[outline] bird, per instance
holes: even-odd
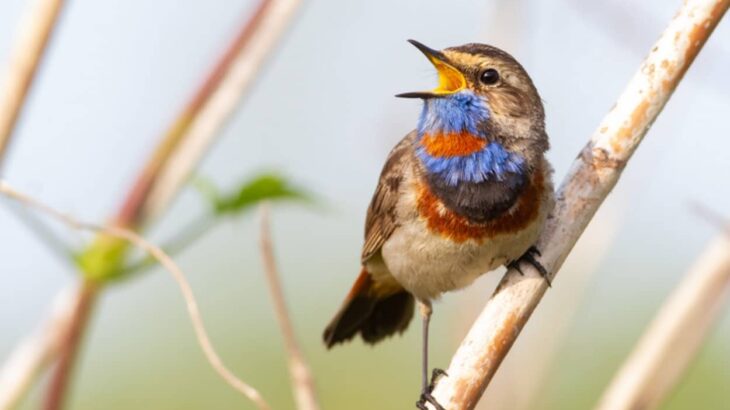
[[[505,265],[520,270],[521,263],[530,263],[548,281],[548,273],[539,261],[540,253],[534,244],[554,204],[552,168],[544,155],[549,148],[543,103],[531,78],[521,64],[507,52],[493,46],[476,43],[436,50],[414,40],[407,40],[426,56],[437,72],[438,86],[430,91],[408,92],[395,97],[422,99],[423,106],[415,128],[392,149],[386,160],[367,211],[360,273],[339,309],[325,329],[323,337],[327,349],[360,335],[367,344],[374,344],[394,334],[404,332],[412,320],[417,304],[423,326],[421,382],[421,394],[415,406],[425,410],[427,401],[437,409],[444,409],[431,394],[437,377],[449,377],[443,370],[434,369],[429,383],[428,338],[432,305],[443,293],[464,288],[481,275]]]

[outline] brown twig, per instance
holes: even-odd
[[[172,259],[162,249],[143,238],[131,230],[112,226],[104,226],[81,222],[69,214],[62,213],[39,201],[14,189],[4,181],[0,180],[0,192],[12,198],[49,215],[53,217],[74,229],[86,230],[104,234],[130,242],[151,255],[157,261],[170,273],[179,286],[183,297],[199,344],[208,361],[213,368],[228,384],[255,403],[261,409],[269,409],[269,406],[257,390],[235,376],[224,364],[212,345],[206,330],[195,298],[192,289],[183,272]],[[71,321],[75,323],[83,323],[84,321]],[[84,309],[76,309],[82,311],[89,311]],[[70,332],[74,332],[73,325]]]
[[[20,25],[21,31],[14,49],[2,88],[3,92],[0,96],[0,171],[2,168],[3,158],[27,95],[51,34],[64,3],[64,0],[37,0]]]
[[[319,406],[316,397],[314,380],[309,367],[306,362],[297,341],[293,327],[287,310],[286,301],[277,271],[270,231],[269,212],[268,204],[262,204],[260,208],[260,252],[276,317],[280,327],[289,359],[288,361],[290,374],[295,401],[299,410],[318,410]]]
[[[613,108],[604,119],[588,144],[577,158],[557,194],[556,206],[536,245],[542,252],[541,263],[549,272],[556,273],[604,199],[616,184],[625,165],[662,109],[729,6],[730,0],[687,0],[662,35]],[[432,394],[447,409],[473,409],[517,337],[547,289],[547,285],[536,270],[522,268],[526,275],[522,276],[513,269],[509,270],[477,319],[454,356],[447,371],[449,376],[440,380]]]

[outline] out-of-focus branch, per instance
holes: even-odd
[[[722,235],[712,241],[668,299],[642,337],[634,350],[616,375],[597,406],[597,410],[648,409],[657,408],[668,394],[679,381],[705,339],[709,331],[718,318],[722,305],[726,303],[730,289],[730,236]]]
[[[0,94],[0,171],[2,167],[4,154],[9,143],[11,136],[43,54],[64,2],[63,0],[37,0],[23,20],[20,25],[21,31],[14,48],[14,53],[11,57],[10,62]]]
[[[0,370],[0,409],[11,409],[18,405],[23,396],[39,373],[57,353],[72,317],[81,298],[82,287],[78,286],[71,288],[65,289],[57,295],[47,319],[35,332],[20,343],[10,355]]]
[[[700,50],[730,5],[730,0],[687,0],[657,42],[612,109],[603,120],[588,144],[579,155],[558,191],[556,206],[536,245],[542,252],[541,263],[554,276],[604,199],[615,185],[623,169]],[[504,358],[547,289],[547,283],[540,276],[536,269],[524,266],[526,276],[522,276],[514,269],[509,270],[453,357],[447,372],[449,376],[440,380],[432,394],[447,409],[470,409],[474,407]]]
[[[260,71],[285,31],[289,27],[296,12],[301,4],[301,0],[269,0],[264,2],[250,23],[250,29],[241,33],[239,39],[242,44],[232,59],[228,71],[217,86],[211,93],[207,101],[198,114],[190,123],[184,140],[180,143],[168,162],[168,166],[162,169],[142,211],[147,218],[153,218],[163,210],[179,190],[180,186],[189,178],[190,174],[215,137],[226,124],[240,101],[251,88]]]
[[[258,67],[265,56],[273,50],[276,43],[266,32],[285,27],[298,0],[262,0],[252,16],[241,28],[228,49],[190,102],[170,128],[140,174],[112,222],[113,227],[139,229],[168,205],[181,186],[182,178],[162,178],[163,175],[177,174],[186,176],[194,169],[206,148],[245,93],[247,87],[237,86],[240,81],[247,83],[253,80],[257,72],[250,67]],[[92,282],[103,282],[122,271],[128,244],[118,238],[103,234],[77,259],[89,288]],[[70,373],[64,367],[71,367],[85,326],[81,325],[77,338],[70,338],[66,341],[70,348],[63,348],[57,370],[52,376],[47,405],[47,410],[56,410],[61,408]],[[93,309],[94,303],[86,304],[88,310]],[[160,189],[167,194],[161,196],[156,194]],[[86,314],[77,316],[84,319],[90,316]],[[55,390],[62,394],[53,397]]]
[[[256,389],[239,379],[226,367],[213,347],[204,325],[198,306],[190,285],[181,269],[177,265],[162,249],[146,240],[131,230],[112,226],[102,226],[81,222],[70,215],[62,213],[37,200],[17,191],[5,182],[0,179],[0,193],[41,211],[55,218],[74,229],[81,229],[105,234],[131,243],[144,250],[157,260],[173,277],[178,284],[185,300],[188,312],[200,346],[208,361],[214,369],[228,384],[255,403],[261,409],[269,409],[268,405]],[[70,328],[73,332],[73,323]],[[28,360],[34,360],[31,356]]]
[[[314,380],[309,367],[304,358],[295,336],[294,330],[287,310],[286,301],[277,271],[270,231],[269,214],[268,204],[264,203],[260,209],[260,251],[275,312],[282,334],[289,359],[289,368],[294,396],[298,410],[318,410],[319,406],[316,397]]]
[[[84,332],[92,313],[92,307],[95,303],[99,293],[99,283],[92,281],[82,281],[79,285],[81,291],[76,294],[77,298],[74,302],[74,308],[71,312],[66,330],[61,334],[61,342],[57,352],[60,358],[55,371],[54,377],[51,379],[44,405],[45,410],[56,410],[63,406],[64,390],[70,377]],[[3,193],[7,193],[7,186],[1,186]]]

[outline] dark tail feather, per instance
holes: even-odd
[[[325,330],[323,337],[326,345],[329,349],[336,344],[350,340],[359,333],[365,342],[373,344],[397,332],[403,332],[408,326],[414,312],[414,299],[412,295],[404,290],[385,296],[374,295],[372,291],[372,279],[364,268],[342,306]]]

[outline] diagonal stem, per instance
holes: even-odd
[[[2,169],[4,153],[7,148],[34,78],[64,3],[64,0],[37,0],[21,24],[21,31],[5,78],[0,96],[0,173]]]
[[[686,0],[670,23],[620,97],[612,110],[608,113],[587,145],[577,158],[557,193],[556,206],[536,245],[542,251],[541,264],[555,275],[601,204],[616,184],[624,168],[699,52],[730,5],[730,0]],[[530,268],[522,278],[513,268],[509,270],[475,322],[454,356],[448,370],[449,377],[442,379],[435,388],[434,395],[439,403],[450,409],[473,409],[524,326],[548,288],[547,284],[535,269]]]

